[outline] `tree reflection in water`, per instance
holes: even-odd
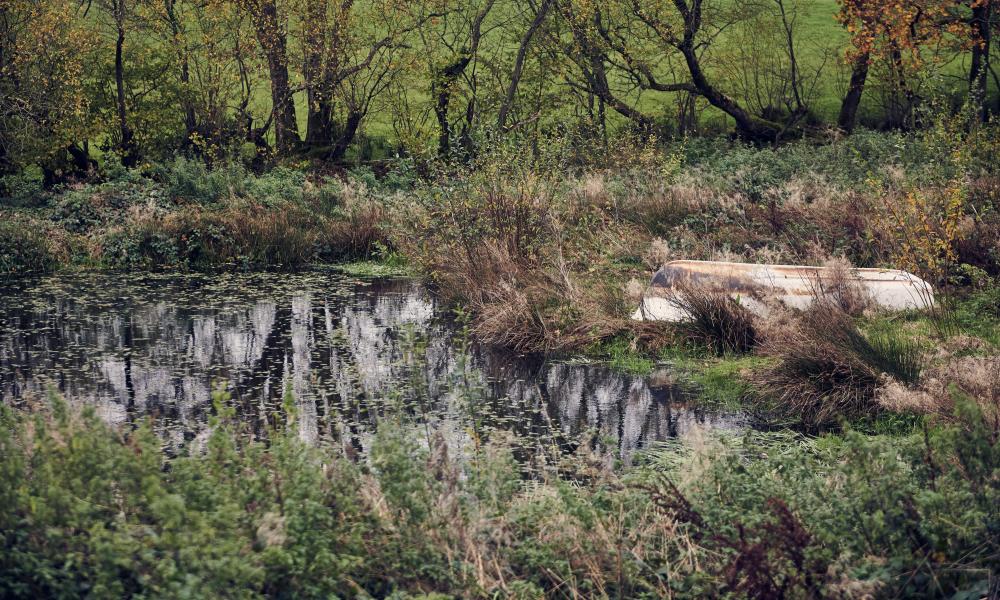
[[[470,346],[467,355],[456,340],[459,329],[417,282],[407,279],[358,280],[326,270],[289,274],[152,275],[78,274],[16,280],[0,289],[0,399],[14,405],[42,395],[50,384],[74,402],[93,404],[107,422],[128,424],[150,414],[168,452],[205,435],[214,384],[226,386],[247,429],[260,434],[280,419],[283,395],[289,389],[297,406],[295,424],[303,440],[349,444],[363,453],[378,420],[389,410],[405,412],[422,432],[437,430],[456,451],[467,446],[476,427],[507,429],[524,436],[572,440],[590,430],[595,448],[620,450],[624,457],[654,441],[677,436],[695,425],[733,429],[744,425],[742,416],[694,409],[666,372],[643,378],[617,372],[601,365],[548,363]]]

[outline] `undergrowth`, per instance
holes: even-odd
[[[198,161],[179,159],[167,165],[153,166],[144,171],[116,169],[103,180],[50,191],[38,189],[31,204],[18,199],[0,200],[0,214],[12,234],[3,236],[0,275],[50,271],[60,267],[77,266],[128,270],[297,268],[311,263],[350,261],[391,254],[385,229],[387,200],[382,189],[370,189],[357,180],[307,176],[305,172],[281,167],[257,176],[238,165],[222,164],[210,169]],[[17,208],[3,209],[4,203]]]
[[[996,532],[1000,524],[1000,436],[974,402],[959,401],[947,419],[927,419],[924,429],[893,437],[849,433],[815,439],[787,432],[707,435],[699,430],[640,456],[635,467],[621,472],[582,448],[557,467],[526,478],[514,456],[517,440],[499,432],[487,438],[472,457],[449,456],[443,438],[411,431],[403,414],[383,416],[368,455],[359,458],[334,445],[307,446],[295,434],[293,402],[286,402],[286,421],[262,443],[243,434],[225,393],[216,393],[211,435],[177,458],[166,458],[148,423],[127,431],[111,429],[87,409],[73,409],[55,395],[31,414],[0,408],[0,476],[0,596],[16,598],[61,596],[362,597],[695,597],[726,595],[753,597],[985,597],[1000,563]]]

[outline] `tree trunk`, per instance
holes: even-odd
[[[331,146],[332,142],[332,106],[331,91],[328,85],[326,73],[330,68],[324,69],[323,57],[327,50],[326,22],[328,5],[326,0],[308,0],[306,6],[307,17],[304,24],[303,43],[304,62],[303,67],[307,99],[306,145],[313,147]]]
[[[333,101],[322,89],[315,89],[307,93],[309,104],[307,119],[306,145],[312,147],[329,147],[333,142]]]
[[[185,48],[181,66],[181,81],[184,92],[185,126],[187,135],[186,138],[190,139],[192,134],[197,130],[198,126],[194,103],[190,99],[190,71],[186,48]]]
[[[450,125],[448,119],[448,105],[450,101],[450,92],[442,85],[438,85],[434,110],[439,129],[438,142],[438,155],[444,157],[450,153],[450,140],[451,136]]]
[[[982,120],[987,121],[989,114],[989,109],[987,99],[988,82],[987,78],[990,68],[992,1],[983,1],[973,8],[971,23],[973,35],[973,42],[969,80],[970,96],[974,102],[980,106]]]
[[[115,52],[115,62],[114,73],[116,89],[116,107],[120,133],[119,151],[121,155],[122,164],[127,167],[132,167],[138,164],[138,154],[135,146],[134,135],[128,123],[125,93],[123,51],[125,39],[125,13],[124,0],[119,0],[114,4],[117,33]]]
[[[439,155],[443,157],[448,155],[451,148],[450,143],[452,134],[448,114],[453,87],[471,60],[471,56],[465,56],[443,69],[436,75],[431,87],[436,98],[434,110],[439,127],[438,148]]]
[[[842,103],[838,119],[838,127],[845,132],[851,132],[855,126],[857,113],[863,93],[869,69],[870,54],[866,52],[856,57],[853,63],[851,77],[848,88]]]
[[[432,95],[437,96],[434,108],[439,127],[439,154],[446,157],[450,150],[451,128],[448,119],[448,110],[454,86],[465,71],[467,67],[477,55],[482,35],[482,25],[486,17],[492,9],[497,0],[487,0],[483,7],[476,15],[471,26],[469,48],[451,64],[434,74],[432,82]]]
[[[344,126],[343,132],[335,144],[330,157],[333,162],[341,162],[344,158],[348,149],[356,136],[360,124],[364,115],[361,111],[356,110],[352,110],[349,114]]]
[[[897,91],[902,93],[903,103],[898,116],[891,116],[890,126],[905,127],[909,128],[915,124],[911,120],[916,102],[916,97],[914,93],[910,88],[905,69],[902,52],[898,45],[894,41],[891,45],[890,54],[891,62],[894,73],[895,84]]]
[[[273,124],[275,133],[275,145],[279,154],[287,155],[295,151],[301,142],[299,135],[294,103],[290,89],[287,65],[280,55],[268,54],[268,66],[271,83]]]
[[[508,116],[513,104],[522,75],[528,49],[534,35],[542,24],[554,0],[543,0],[532,22],[522,37],[517,52],[510,82],[507,88],[504,100],[499,109],[496,128],[499,132],[505,129]]]
[[[701,67],[697,53],[696,39],[702,23],[702,0],[694,0],[690,5],[684,0],[674,0],[675,7],[683,19],[684,27],[682,39],[676,41],[675,45],[683,56],[695,90],[711,104],[733,118],[736,123],[737,133],[743,138],[757,142],[774,142],[782,132],[782,127],[775,123],[756,117],[745,110],[735,101],[716,88],[710,83]]]
[[[82,147],[75,142],[73,142],[66,148],[71,158],[71,162],[75,171],[74,175],[81,177],[87,177],[97,170],[97,161],[89,156],[89,148],[86,144]]]
[[[696,52],[692,43],[684,42],[680,48],[694,85],[700,95],[704,97],[712,105],[724,112],[735,120],[739,135],[752,141],[762,142],[775,140],[780,132],[780,127],[750,114],[733,100],[711,85],[701,68]]]
[[[176,0],[164,0],[164,7],[171,34],[171,40],[177,47],[181,62],[180,78],[183,96],[182,101],[185,115],[184,120],[186,132],[185,144],[190,143],[191,135],[197,130],[197,124],[195,108],[190,96],[190,71],[187,44],[181,41],[183,31],[176,13]]]
[[[296,150],[301,142],[299,135],[293,97],[291,92],[287,58],[287,45],[285,33],[280,25],[276,6],[273,0],[263,0],[255,16],[258,39],[264,51],[267,61],[271,88],[272,104],[272,119],[275,135],[275,145],[278,153],[286,155]]]

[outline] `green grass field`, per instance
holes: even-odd
[[[814,73],[819,69],[812,106],[817,115],[824,120],[835,120],[847,76],[843,59],[849,36],[835,19],[838,8],[837,0],[804,0],[798,3],[795,24],[798,58],[803,73]],[[647,91],[643,93],[623,96],[633,102],[644,112],[669,119],[673,112],[676,95]],[[415,85],[407,90],[407,104],[424,118],[425,126],[433,129],[433,114],[430,110],[429,78],[410,77]],[[394,139],[393,115],[386,111],[372,111],[363,123],[363,133],[374,138]],[[733,61],[717,61],[707,60],[705,65],[714,82],[732,95],[739,96],[725,80]],[[512,36],[497,29],[484,41],[484,46],[502,55],[512,56],[517,49],[513,43],[497,43],[502,39],[508,42]],[[254,103],[259,114],[265,114],[270,105],[270,93],[265,72],[261,72],[262,78],[256,83]],[[724,58],[737,50],[741,43],[735,36],[724,32],[715,43],[711,52]],[[305,94],[300,92],[295,95],[297,117],[301,135],[305,135],[307,110]],[[703,121],[724,127],[725,115],[707,106],[702,115]],[[612,124],[622,124],[623,118],[609,110],[609,118]],[[464,103],[456,102],[456,116],[464,107]],[[293,76],[300,82],[301,74],[294,71]],[[627,85],[620,79],[619,88],[624,89]],[[507,17],[500,15],[496,21],[502,21]]]
[[[787,6],[793,21],[800,72],[806,83],[806,102],[820,122],[831,123],[836,119],[849,74],[844,54],[849,45],[849,35],[836,19],[838,0],[800,0]],[[754,22],[727,28],[720,33],[703,59],[703,65],[713,83],[753,112],[768,105],[767,97],[753,97],[740,85],[739,80],[771,81],[772,87],[777,85],[784,60],[783,32],[774,7],[764,4],[765,13]],[[520,32],[502,27],[513,5],[499,2],[481,49],[482,64],[469,69],[479,69],[481,106],[486,106],[507,81],[504,74],[495,79],[488,75],[487,62],[496,62],[501,73],[509,69]],[[430,97],[426,54],[417,42],[411,50],[412,68],[405,76],[405,101],[409,115],[430,144],[437,132]],[[675,119],[678,94],[632,90],[621,72],[612,72],[614,85],[620,97],[646,114],[669,124]],[[362,124],[361,135],[395,143],[394,123],[401,118],[387,102],[377,102]],[[549,99],[557,104],[546,104],[548,125],[571,117],[579,107],[570,103],[570,87],[557,76],[536,73],[550,78]],[[939,85],[958,87],[964,86],[967,56],[962,55],[940,63],[933,69]],[[862,122],[875,123],[883,105],[874,70],[859,112]],[[257,115],[266,115],[270,106],[270,93],[266,69],[257,69],[252,105]],[[724,114],[700,101],[698,119],[708,130],[729,130],[733,124]],[[293,85],[301,85],[301,49],[297,47],[296,23],[292,20],[289,38]],[[294,94],[300,134],[305,135],[307,110],[305,92]],[[458,91],[452,106],[453,118],[458,119],[465,108],[466,87]],[[609,126],[622,125],[626,119],[608,109]],[[653,66],[663,80],[670,81],[665,65]],[[755,74],[746,66],[755,61],[763,62]],[[676,79],[685,80],[688,74],[681,70]]]

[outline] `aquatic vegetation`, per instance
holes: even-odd
[[[763,357],[749,355],[709,356],[692,356],[681,353],[672,353],[667,356],[674,367],[678,370],[683,381],[689,381],[695,386],[700,403],[705,406],[719,406],[754,410],[753,394],[754,389],[750,381],[750,373],[766,368],[770,361]]]
[[[610,341],[596,349],[591,349],[588,353],[607,356],[610,366],[615,369],[630,373],[647,374],[651,372],[656,365],[654,361],[643,353],[626,338],[622,337]]]

